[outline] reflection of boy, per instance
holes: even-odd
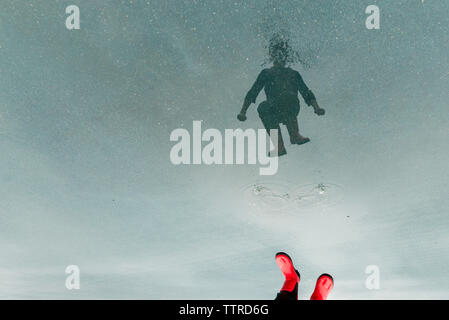
[[[267,99],[258,106],[258,112],[264,126],[268,133],[270,129],[278,129],[278,155],[284,155],[286,152],[279,126],[281,123],[287,126],[290,138],[291,144],[303,144],[309,142],[309,138],[301,136],[299,132],[297,117],[300,109],[298,94],[299,90],[307,105],[312,106],[317,115],[324,115],[325,110],[320,108],[312,91],[307,87],[298,71],[286,67],[289,51],[288,42],[282,41],[270,47],[270,55],[274,65],[270,68],[262,70],[257,79],[245,97],[241,111],[237,117],[241,121],[246,121],[246,113],[251,103],[255,103],[257,96],[263,88]]]

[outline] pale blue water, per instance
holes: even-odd
[[[0,15],[0,299],[30,298],[273,299],[283,280],[274,260],[275,251],[289,251],[302,275],[300,298],[308,298],[317,276],[323,272],[331,273],[337,281],[331,299],[449,298],[449,280],[445,275],[449,259],[448,211],[449,199],[449,2],[444,0],[348,1],[237,1],[81,1],[81,30],[65,29],[65,9],[71,1],[2,1]],[[266,37],[276,29],[289,30],[295,45],[311,63],[310,68],[295,65],[327,113],[319,118],[302,102],[300,129],[312,141],[304,146],[287,146],[289,154],[280,160],[278,173],[272,177],[259,177],[259,166],[173,166],[169,160],[171,130],[181,127],[191,130],[192,120],[203,120],[203,128],[262,128],[253,104],[246,123],[235,120],[245,94],[260,71],[266,55]],[[242,189],[257,184],[284,183],[298,188],[321,183],[338,185],[343,191],[340,200],[328,206],[294,206],[277,212],[252,208]],[[365,29],[365,7],[370,4],[377,4],[381,11],[381,30]],[[81,268],[81,290],[65,289],[65,268],[72,263]],[[376,264],[381,271],[380,290],[365,289],[365,267]]]

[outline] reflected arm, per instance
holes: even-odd
[[[253,84],[251,88],[246,95],[243,104],[240,114],[246,114],[247,110],[249,107],[251,103],[255,103],[256,100],[258,95],[265,85],[266,79],[266,72],[267,71],[263,70],[262,71],[258,76],[254,84]]]

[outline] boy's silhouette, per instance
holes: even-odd
[[[284,144],[280,129],[280,123],[286,125],[290,138],[290,143],[300,145],[309,142],[310,139],[302,136],[299,132],[298,122],[297,118],[300,108],[298,96],[299,90],[307,105],[312,106],[317,115],[324,115],[325,110],[320,108],[312,91],[307,87],[298,71],[292,69],[286,66],[291,52],[291,48],[286,40],[277,38],[273,38],[270,43],[269,51],[270,59],[273,63],[273,67],[262,70],[257,79],[245,97],[242,108],[237,118],[241,121],[246,121],[246,113],[251,103],[255,103],[257,96],[263,88],[267,99],[258,105],[258,113],[266,130],[270,135],[270,129],[278,129],[278,141],[273,141],[277,149],[277,153],[279,156],[287,154]]]

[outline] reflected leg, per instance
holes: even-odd
[[[277,117],[275,113],[272,109],[267,101],[263,101],[258,107],[257,111],[258,109],[259,116],[269,136],[270,134],[270,130],[274,129],[278,130],[278,137],[277,141],[272,141],[275,146],[275,150],[277,150],[279,156],[283,155],[287,153],[284,144],[281,131]]]

